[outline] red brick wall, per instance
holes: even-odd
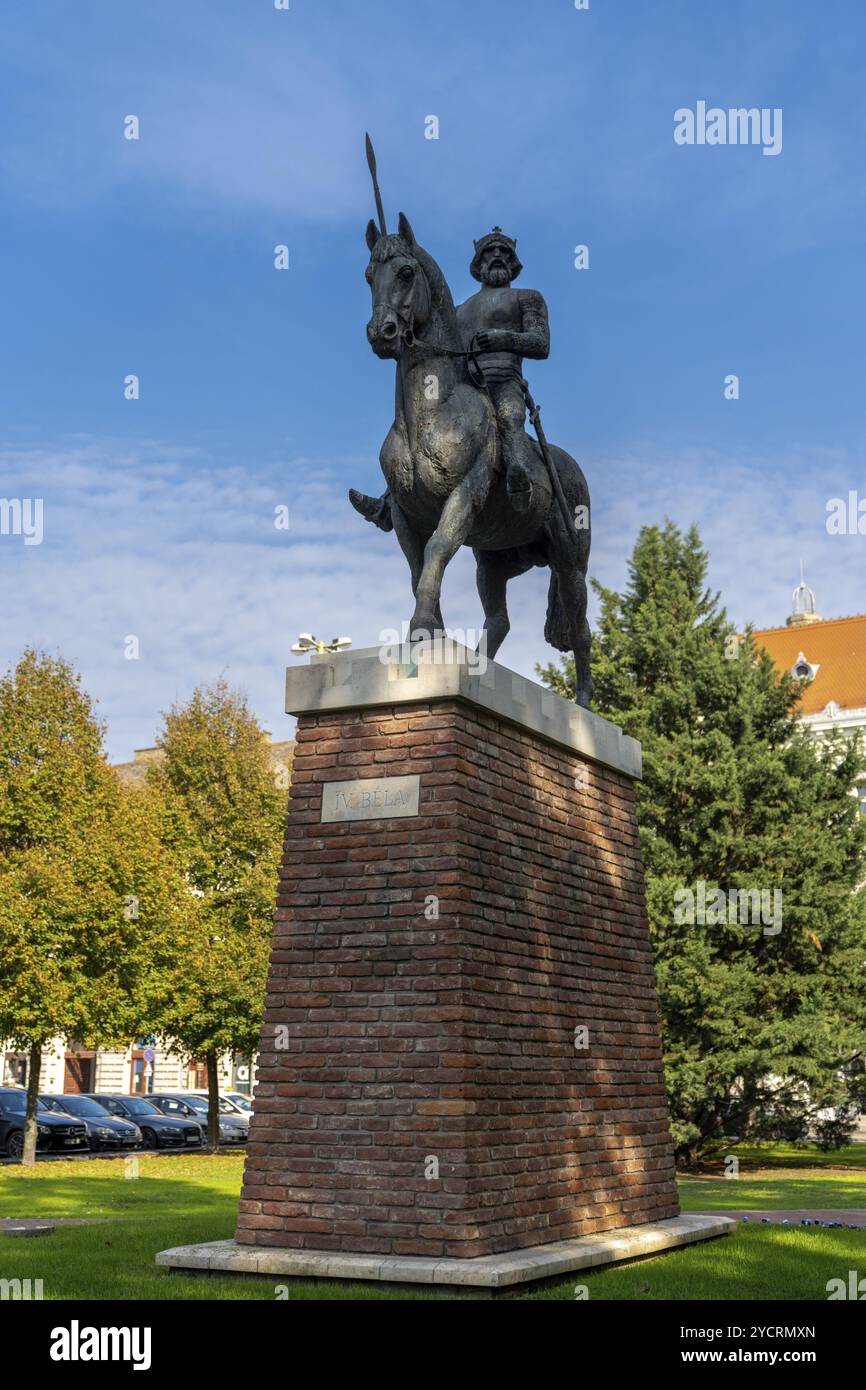
[[[380,1253],[476,1256],[677,1215],[632,785],[628,779],[549,744],[541,737],[460,702],[300,717],[253,1121],[236,1239],[243,1243]],[[322,781],[420,772],[421,813],[417,818],[320,824]],[[424,916],[427,895],[438,897],[438,921]],[[575,1048],[575,1027],[588,1028],[588,1048]]]

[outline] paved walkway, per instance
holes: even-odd
[[[827,1225],[838,1222],[845,1226],[866,1227],[866,1209],[838,1208],[840,1209],[784,1209],[718,1210],[714,1214],[727,1216],[735,1220],[762,1223],[800,1225],[805,1221]]]
[[[6,1218],[0,1219],[0,1233],[4,1232],[14,1234],[38,1233],[51,1230],[56,1226],[98,1224],[118,1219],[113,1217],[105,1218]]]

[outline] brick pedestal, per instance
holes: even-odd
[[[640,749],[612,726],[493,663],[477,675],[465,650],[448,646],[431,665],[382,664],[377,651],[323,658],[289,673],[288,708],[300,716],[249,1151],[236,1238],[238,1246],[467,1260],[661,1221],[678,1215],[634,804]]]

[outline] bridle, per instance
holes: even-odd
[[[407,323],[405,315],[388,304],[387,307],[395,313],[400,325],[399,341],[403,347],[422,356],[440,356],[456,359],[467,359],[469,377],[475,387],[489,395],[489,391],[478,359],[479,351],[474,345],[478,335],[474,334],[467,350],[454,350],[427,343],[415,336],[413,325],[414,320]],[[416,267],[420,274],[424,276],[428,297],[432,300],[429,284],[423,266],[413,258]],[[405,392],[403,380],[402,350],[398,361],[405,413]],[[373,307],[374,311],[383,306],[374,302]]]

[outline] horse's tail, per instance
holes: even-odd
[[[547,612],[544,635],[547,642],[556,649],[563,652],[571,650],[571,634],[567,611],[563,602],[560,586],[556,572],[551,568]]]

